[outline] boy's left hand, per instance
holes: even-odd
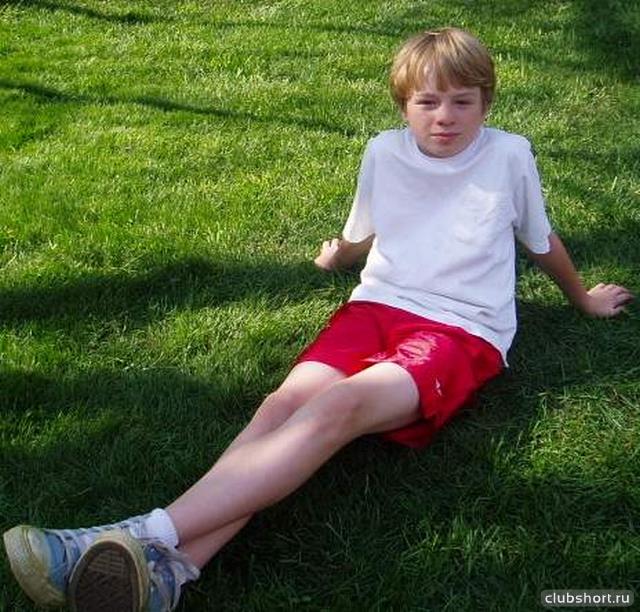
[[[625,287],[613,284],[608,284],[600,283],[587,292],[588,296],[588,301],[583,308],[587,314],[594,317],[612,317],[617,315],[624,311],[626,305],[633,301],[634,295]]]

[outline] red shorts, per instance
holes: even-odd
[[[302,353],[296,362],[315,361],[332,366],[350,376],[380,362],[396,363],[405,369],[412,377],[419,391],[420,407],[423,418],[405,427],[384,433],[384,437],[411,447],[422,447],[429,443],[434,434],[464,405],[485,382],[499,374],[502,368],[502,359],[499,351],[486,341],[457,327],[436,322],[391,306],[365,301],[352,301],[345,304],[335,313],[313,343]]]

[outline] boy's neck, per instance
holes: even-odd
[[[425,151],[419,146],[417,138],[409,126],[406,127],[410,132],[414,141],[416,149],[419,153],[430,161],[438,163],[447,163],[445,162],[456,160],[465,155],[475,147],[485,127],[483,123],[478,129],[469,143],[461,150],[449,156],[439,156],[428,153],[430,152]]]

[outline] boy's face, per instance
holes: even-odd
[[[427,155],[440,158],[450,157],[462,151],[473,141],[487,114],[479,87],[454,87],[450,85],[444,90],[440,90],[436,87],[435,80],[432,75],[426,79],[424,87],[419,91],[414,91],[408,100],[403,115],[415,137],[420,150]]]

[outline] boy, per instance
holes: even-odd
[[[422,34],[408,41],[397,54],[391,72],[391,89],[408,127],[384,132],[369,142],[364,156],[355,199],[341,238],[325,242],[314,263],[326,271],[349,266],[368,253],[360,284],[312,345],[305,350],[280,388],[266,398],[249,424],[205,476],[169,506],[118,524],[85,530],[43,530],[21,524],[3,535],[13,571],[25,591],[41,605],[62,605],[67,600],[75,610],[171,610],[177,605],[182,585],[197,578],[200,570],[246,523],[251,515],[292,493],[344,445],[362,434],[379,433],[410,446],[423,446],[483,383],[500,372],[516,329],[514,293],[515,234],[533,260],[554,279],[572,303],[591,316],[616,316],[633,297],[623,286],[601,285],[585,290],[559,238],[551,231],[529,142],[523,138],[483,126],[493,98],[495,79],[492,59],[479,41],[464,31],[450,28]]]

